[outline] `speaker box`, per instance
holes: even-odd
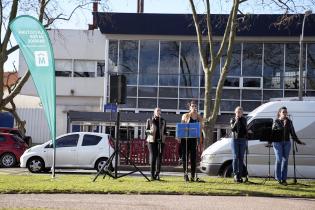
[[[110,75],[110,94],[109,92],[110,98],[110,103],[125,104],[126,102],[126,90],[127,88],[126,83],[126,79],[125,75]]]

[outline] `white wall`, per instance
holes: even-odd
[[[32,143],[35,144],[40,144],[45,142],[49,140],[50,139],[50,135],[48,125],[45,117],[44,110],[41,108],[18,108],[17,111],[21,119],[26,121],[26,135],[32,137]]]
[[[101,34],[98,30],[50,30],[49,33],[54,52],[55,59],[68,59],[91,60],[95,61],[98,60],[105,61],[105,36]],[[104,83],[104,79],[95,77],[94,78],[56,77],[56,96],[72,96],[71,90],[74,90],[74,95],[79,96],[96,96],[103,97],[104,88],[103,90]],[[29,95],[36,96],[37,94],[36,90],[33,84],[32,78],[30,78],[21,90],[21,95]],[[24,75],[27,69],[27,66],[20,50],[19,59],[19,76]]]
[[[56,128],[57,136],[63,134],[67,132],[67,112],[71,110],[78,111],[88,111],[92,112],[92,111],[96,112],[101,111],[100,108],[100,99],[97,97],[58,97],[56,103]]]

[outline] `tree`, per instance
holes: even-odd
[[[87,0],[83,0],[77,1],[71,5],[73,8],[69,15],[63,14],[63,8],[60,7],[57,0],[8,0],[4,1],[0,0],[0,26],[1,24],[0,33],[1,38],[0,45],[0,111],[8,111],[12,113],[16,120],[18,125],[25,127],[25,122],[20,119],[16,111],[16,108],[13,100],[20,92],[23,86],[30,77],[30,72],[28,71],[22,76],[14,86],[8,88],[7,94],[5,94],[3,85],[4,81],[4,64],[7,60],[9,56],[19,48],[19,45],[12,46],[10,41],[11,39],[11,31],[7,25],[16,17],[21,14],[27,14],[35,16],[37,15],[38,20],[47,28],[51,26],[57,20],[68,21],[70,19],[77,9],[83,8],[92,3],[92,2]]]
[[[234,0],[228,1],[231,5],[230,12],[226,18],[222,17],[222,21],[225,25],[225,29],[224,34],[220,43],[219,49],[215,52],[213,30],[211,23],[211,7],[210,0],[204,0],[206,12],[205,13],[205,19],[200,21],[196,11],[196,4],[194,0],[189,0],[192,12],[193,19],[196,31],[198,43],[199,53],[205,77],[204,117],[204,133],[205,139],[204,148],[208,147],[209,145],[213,143],[213,131],[217,118],[221,101],[222,89],[231,64],[233,47],[235,42],[236,32],[237,30],[241,30],[240,26],[247,28],[251,26],[246,23],[246,17],[248,13],[245,15],[240,9],[240,5],[245,2],[250,2],[250,0]],[[267,8],[277,9],[284,12],[284,15],[274,24],[280,26],[286,24],[290,24],[290,22],[295,16],[287,13],[296,14],[299,9],[307,9],[307,6],[298,4],[299,1],[290,0],[286,1],[276,0],[272,0],[266,1],[262,0],[262,2],[252,1],[251,2]],[[212,88],[212,78],[216,69],[220,62],[222,55],[226,55],[226,58],[222,67],[217,87],[215,92],[214,103],[211,102]],[[203,21],[206,23],[204,28],[202,28],[203,24],[200,23]],[[309,3],[314,6],[314,0]],[[203,46],[204,42],[206,42],[206,48]],[[218,4],[218,0],[213,2]],[[205,30],[206,35],[202,34]]]

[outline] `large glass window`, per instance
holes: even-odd
[[[286,50],[285,67],[284,88],[287,89],[298,89],[299,85],[299,44],[286,44]]]
[[[250,78],[246,77],[246,79],[244,76],[243,81],[243,87],[246,88],[261,88],[261,78]]]
[[[237,106],[240,106],[240,101],[224,100],[222,100],[220,106],[221,113],[222,112],[234,112],[234,111]]]
[[[126,75],[128,85],[135,85],[137,84],[138,64],[138,41],[120,41],[119,44],[119,72]]]
[[[235,43],[233,47],[232,58],[228,73],[228,76],[241,76],[241,44],[239,43]],[[224,63],[226,60],[226,55],[225,53],[222,57],[222,65],[224,65]]]
[[[198,47],[197,42],[181,42],[180,63],[180,86],[186,86],[190,87],[195,86],[199,86],[199,60]]]
[[[140,44],[140,55],[139,76],[139,85],[157,85],[158,77],[158,64],[159,46],[159,42],[157,41],[142,41],[141,39]]]
[[[99,61],[98,63],[97,61],[97,76],[100,77],[104,77],[105,71],[105,63],[103,61]]]
[[[266,101],[270,100],[272,98],[276,98],[283,97],[283,90],[264,90],[263,93],[263,100]]]
[[[315,90],[315,44],[312,43],[307,45],[307,77],[306,88],[308,89]]]
[[[139,108],[150,109],[150,108],[152,109],[157,107],[157,99],[145,98],[139,98],[138,101],[138,106]]]
[[[96,63],[95,61],[83,60],[75,60],[74,63],[74,77],[95,77]]]
[[[139,90],[139,97],[157,97],[157,88],[155,87],[140,87]]]
[[[109,42],[108,59],[108,72],[111,73],[117,73],[118,71],[117,65],[118,61],[118,41],[116,40],[110,40]]]
[[[198,98],[199,94],[199,92],[198,88],[180,88],[179,91],[179,97],[182,98]]]
[[[263,46],[262,44],[254,43],[244,43],[243,46],[243,56],[242,71],[242,75],[245,76],[261,76],[262,74],[262,52]]]
[[[122,104],[118,106],[121,108],[136,108],[137,100],[136,98],[131,97],[127,97],[126,104]]]
[[[137,87],[135,86],[127,86],[127,96],[132,96],[136,97],[137,95]]]
[[[178,86],[178,79],[179,59],[179,42],[171,41],[162,41],[164,42],[160,42],[160,75],[159,84],[162,86]]]
[[[55,67],[56,71],[55,74],[56,76],[65,77],[71,77],[72,75],[72,60],[58,59],[56,59],[55,62]]]
[[[159,90],[159,97],[165,97],[174,98],[178,98],[178,89],[176,88],[170,88],[164,87],[160,87]]]
[[[222,99],[235,99],[239,100],[240,98],[240,90],[238,89],[223,89],[222,94]]]
[[[284,97],[298,97],[298,91],[296,90],[285,90],[284,93]]]
[[[284,45],[282,44],[265,44],[264,47],[264,68],[263,72],[264,76],[264,88],[272,88],[270,89],[278,88],[282,88],[283,86],[283,77],[284,57]]]
[[[240,78],[236,77],[227,77],[224,82],[224,86],[227,87],[239,87],[240,81],[239,83]]]
[[[261,105],[261,102],[259,101],[242,101],[242,106],[245,112],[250,112],[254,110],[256,108]]]
[[[159,99],[159,107],[162,109],[177,109],[177,99]]]
[[[245,100],[261,100],[262,98],[262,91],[260,90],[251,90],[243,89],[242,92],[242,99]]]

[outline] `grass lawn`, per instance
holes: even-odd
[[[67,175],[57,174],[55,179],[52,179],[50,174],[46,174],[36,175],[32,174],[26,175],[6,175],[0,174],[0,193],[101,193],[124,194],[169,194],[202,195],[228,195],[251,196],[277,196],[294,197],[315,198],[315,181],[298,180],[298,184],[294,185],[291,180],[288,181],[289,185],[285,186],[280,185],[275,181],[268,181],[262,185],[264,179],[257,178],[249,180],[254,183],[245,183],[239,184],[233,183],[232,179],[203,177],[204,183],[197,182],[191,183],[185,183],[182,177],[162,177],[162,181],[147,182],[143,177],[135,177],[131,176],[122,178],[116,180],[107,177],[99,176],[96,182],[92,182],[94,176],[88,175]]]

